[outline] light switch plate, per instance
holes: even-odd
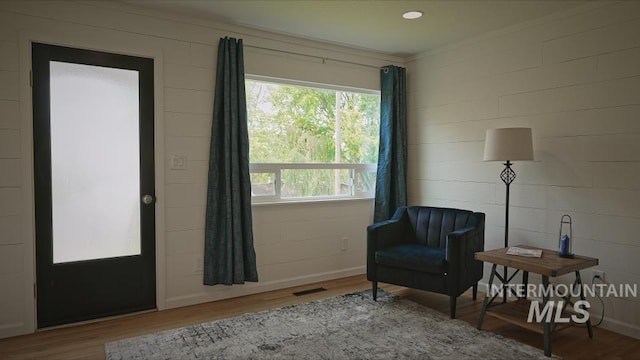
[[[183,170],[187,169],[187,159],[186,155],[172,155],[170,159],[170,168],[173,170]]]

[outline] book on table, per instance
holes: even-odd
[[[538,258],[542,256],[542,250],[540,249],[530,249],[518,247],[510,247],[507,251],[507,255],[512,255],[528,257],[538,257]]]

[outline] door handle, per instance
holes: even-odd
[[[151,195],[150,195],[147,194],[142,196],[142,202],[147,205],[148,205],[154,202],[154,197]]]

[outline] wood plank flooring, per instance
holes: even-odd
[[[371,288],[363,275],[351,277],[231,299],[157,312],[153,312],[69,327],[43,331],[37,333],[0,340],[0,359],[104,359],[103,343],[111,341],[136,336],[237,315],[295,304]],[[640,340],[628,337],[599,328],[594,329],[594,338],[590,340],[584,328],[573,327],[554,334],[552,342],[553,353],[568,359],[640,359]],[[483,328],[541,349],[543,344],[541,335],[487,316]],[[381,288],[447,314],[449,310],[449,297],[390,285],[381,284]],[[465,294],[458,299],[457,314],[458,318],[476,326],[482,303],[482,294],[478,294],[478,300],[472,301],[470,294]],[[291,293],[311,289],[323,286],[328,290],[297,297]]]

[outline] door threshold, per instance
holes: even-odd
[[[82,321],[65,324],[52,326],[43,328],[37,328],[35,332],[42,332],[46,331],[66,328],[78,326],[112,320],[149,313],[156,312],[159,310],[156,308],[152,309],[138,311],[129,313],[110,316],[93,319]]]

